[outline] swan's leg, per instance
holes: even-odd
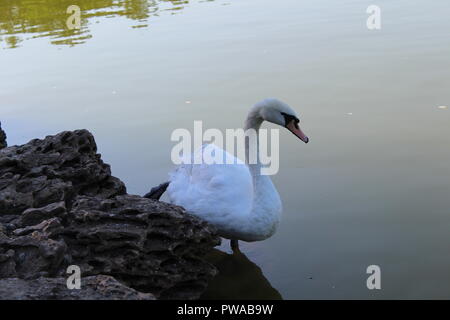
[[[238,240],[234,239],[231,239],[230,241],[230,245],[233,252],[236,253],[240,252]]]
[[[165,182],[156,187],[152,188],[148,193],[143,196],[143,197],[151,199],[159,200],[162,195],[166,190],[169,185],[169,182]]]

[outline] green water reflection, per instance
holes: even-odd
[[[176,13],[183,9],[189,4],[189,0],[162,0],[158,1],[152,0],[1,0],[0,5],[0,45],[4,48],[16,48],[21,46],[23,41],[30,39],[42,37],[49,37],[51,43],[57,45],[67,45],[72,46],[83,43],[93,37],[88,26],[92,23],[96,23],[100,17],[124,17],[136,21],[132,28],[148,27],[149,17],[156,16],[165,11]],[[77,5],[81,10],[81,28],[70,30],[65,23],[70,16],[66,11],[70,5]]]

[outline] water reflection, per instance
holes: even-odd
[[[211,263],[215,265],[219,271],[218,275],[213,279],[209,285],[207,290],[200,299],[216,300],[221,299],[250,299],[281,300],[282,296],[276,289],[272,287],[270,283],[263,274],[261,268],[251,261],[241,252],[230,254],[215,249],[205,258]]]
[[[89,29],[89,23],[97,22],[99,17],[111,17],[122,16],[137,22],[132,28],[148,27],[148,19],[152,16],[158,16],[161,12],[168,11],[175,13],[183,9],[190,1],[186,0],[72,0],[1,0],[0,5],[0,43],[3,48],[18,48],[24,40],[43,37],[49,37],[51,43],[57,45],[67,45],[72,46],[83,43],[92,36]],[[69,30],[65,24],[70,14],[65,12],[70,5],[78,5],[81,10],[81,29]]]

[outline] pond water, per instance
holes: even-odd
[[[264,97],[277,97],[287,102],[302,116],[302,127],[312,140],[307,146],[286,131],[280,131],[280,172],[272,178],[283,201],[283,218],[277,233],[267,241],[241,244],[242,256],[231,255],[227,241],[210,257],[222,272],[205,294],[205,298],[282,298],[286,299],[373,298],[450,298],[450,107],[450,3],[446,0],[348,0],[280,1],[258,0],[174,1],[128,0],[1,0],[0,5],[0,117],[10,145],[66,130],[85,128],[94,133],[102,158],[112,166],[113,174],[126,182],[129,193],[144,194],[152,187],[167,180],[167,173],[172,167],[170,134],[176,128],[193,128],[193,120],[203,120],[204,127],[224,129],[241,127],[249,108]],[[368,30],[366,8],[374,3],[381,8],[381,30]],[[78,5],[81,9],[81,30],[69,30],[66,25],[68,5]],[[381,290],[367,290],[368,265],[378,265],[381,269]]]

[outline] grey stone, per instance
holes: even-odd
[[[110,275],[129,289],[152,294],[158,299],[196,299],[204,292],[210,279],[217,273],[216,268],[204,260],[203,256],[221,241],[215,230],[205,222],[187,213],[183,208],[154,200],[127,194],[124,183],[111,175],[110,167],[101,160],[93,137],[86,129],[72,132],[64,132],[41,140],[35,139],[24,145],[8,147],[0,150],[0,279],[14,278],[30,281],[30,289],[41,280],[51,285],[57,285],[50,279],[66,277],[67,266],[74,264],[80,266],[83,277]],[[12,287],[14,283],[22,287],[27,285],[18,279],[5,283]],[[61,298],[68,298],[61,292]],[[44,289],[43,298],[47,297]]]
[[[66,281],[66,278],[40,278],[26,281],[22,279],[16,278],[0,279],[0,299],[7,300],[120,300],[154,300],[155,298],[152,294],[139,292],[131,288],[125,286],[112,277],[103,275],[81,278],[81,289],[68,289]]]
[[[0,124],[0,149],[7,147],[6,134],[2,129],[1,126],[1,121]]]

